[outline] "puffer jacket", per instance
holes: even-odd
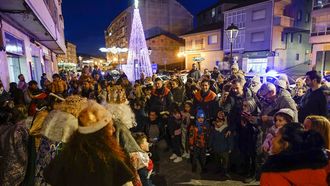
[[[27,167],[28,161],[28,131],[26,127],[22,124],[14,124],[9,123],[0,125],[0,185],[5,186],[19,185],[23,182],[25,175]]]
[[[327,172],[325,168],[328,164],[326,153],[321,149],[315,149],[301,152],[291,153],[282,153],[275,155],[269,156],[267,161],[262,168],[262,172],[260,182],[260,186],[287,186],[291,185],[302,186],[327,186]]]

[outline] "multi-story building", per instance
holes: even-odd
[[[28,0],[22,1],[0,0],[0,69],[0,77],[6,89],[10,82],[18,82],[18,75],[23,74],[28,82],[32,79],[39,82],[41,75],[45,72],[50,78],[52,74],[57,71],[57,65],[56,54],[64,54],[66,50],[65,46],[64,31],[64,25],[61,7],[61,0]]]
[[[86,54],[78,54],[79,66],[80,70],[81,69],[85,66],[94,67],[94,65],[96,65],[102,69],[104,69],[103,70],[108,68],[110,64],[108,62],[107,64],[106,58],[102,56],[98,56]]]
[[[69,70],[73,70],[76,71],[76,68],[78,61],[76,50],[76,45],[67,41],[66,42],[66,52],[65,54],[61,54],[57,55],[58,67],[61,68],[65,68]]]
[[[317,70],[324,71],[330,71],[330,0],[314,0],[313,3],[313,7],[311,15],[312,24],[311,25],[310,38],[309,40],[312,45],[312,63],[316,68]]]
[[[193,28],[193,15],[188,11],[179,3],[175,0],[163,0],[159,1],[141,0],[139,2],[139,8],[146,39],[160,34],[167,33],[176,35],[180,35],[185,33],[189,31]],[[128,48],[132,21],[133,17],[134,5],[132,5],[119,14],[110,24],[105,32],[105,41],[107,48],[115,47]],[[117,54],[108,53],[107,58],[108,62],[113,62],[113,58],[117,56]],[[127,53],[122,53],[119,58],[124,59],[124,63],[126,63]]]
[[[181,36],[185,41],[185,50],[181,53],[185,58],[185,69],[190,69],[193,63],[198,63],[200,69],[204,69],[206,68],[211,69],[215,66],[220,64],[223,59],[223,53],[221,45],[222,42],[221,37],[221,31],[222,25],[218,24],[214,24],[212,25],[202,26],[197,28],[186,34]]]
[[[184,63],[184,59],[177,55],[180,51],[180,48],[184,47],[184,40],[177,37],[177,36],[169,34],[160,34],[149,38],[145,38],[147,39],[147,44],[149,47],[151,53],[150,56],[150,60],[152,64],[156,64],[158,65],[158,69],[167,70],[179,69],[183,69],[185,68]]]
[[[238,57],[238,61],[243,70],[247,72],[263,73],[268,69],[282,70],[302,64],[308,63],[311,46],[308,42],[311,6],[311,0],[302,1],[300,0],[255,0],[242,3],[225,12],[224,29],[233,23],[240,29],[237,37],[233,44],[233,55]],[[227,37],[224,37],[224,51],[228,56],[230,52],[230,43]]]

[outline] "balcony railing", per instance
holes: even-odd
[[[313,5],[313,10],[324,8],[330,8],[330,0],[314,0]]]
[[[330,21],[326,22],[316,23],[312,24],[312,27],[311,36],[315,36],[330,35]]]
[[[274,19],[274,25],[276,26],[291,27],[294,25],[294,19],[290,17],[284,16],[275,16]]]

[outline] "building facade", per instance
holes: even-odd
[[[239,64],[244,71],[254,73],[265,73],[267,69],[274,69],[278,71],[284,70],[302,64],[308,63],[310,54],[311,47],[308,41],[309,35],[309,26],[310,22],[309,18],[311,10],[311,2],[308,0],[304,1],[296,0],[255,0],[240,4],[232,9],[225,12],[224,28],[227,28],[232,23],[240,29],[237,37],[233,44],[233,56],[237,56]],[[228,56],[230,52],[230,43],[227,37],[224,37],[224,51]]]
[[[320,71],[327,73],[330,71],[330,0],[313,0],[313,7],[311,15],[312,25],[311,23],[310,38],[309,40],[312,45],[312,63],[315,68]]]
[[[184,58],[181,57],[177,55],[180,51],[180,48],[184,47],[184,40],[177,37],[173,35],[165,34],[161,34],[148,38],[147,39],[147,44],[149,47],[151,53],[150,54],[150,62],[153,64],[157,64],[159,70],[168,70],[181,69],[181,70],[185,68],[184,63]]]
[[[64,31],[64,25],[61,7],[61,1],[55,0],[46,0],[42,1],[36,0],[15,1],[7,0],[0,0],[0,67],[0,77],[7,90],[10,82],[18,82],[18,74],[24,74],[26,81],[35,80],[39,83],[42,73],[46,73],[50,79],[53,73],[58,71],[57,66],[56,54],[64,54],[66,50],[65,46]]]
[[[76,67],[78,63],[78,61],[76,49],[76,45],[72,44],[74,43],[66,42],[66,52],[65,54],[61,54],[57,55],[58,66],[60,69],[64,69],[76,71]]]
[[[220,62],[222,62],[224,57],[221,45],[222,42],[221,37],[221,28],[222,26],[218,24],[203,26],[196,29],[186,34],[181,36],[185,41],[185,49],[181,54],[185,59],[185,69],[191,69],[192,63],[197,63],[200,69],[206,69],[204,68],[212,69],[216,66],[221,66]]]
[[[193,15],[188,11],[179,3],[175,0],[164,0],[160,1],[140,0],[139,3],[139,8],[146,39],[160,34],[167,33],[176,35],[180,35],[189,32],[193,27]],[[105,32],[105,39],[106,47],[109,48],[113,47],[128,48],[132,22],[134,7],[132,5],[118,15],[110,24]],[[116,63],[113,59],[118,58],[117,54],[107,53],[107,61]],[[127,53],[124,53],[119,56],[120,59],[124,59],[124,63],[126,63],[127,57]]]

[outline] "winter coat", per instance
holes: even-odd
[[[309,115],[319,115],[324,116],[326,117],[328,113],[327,103],[328,103],[325,95],[324,94],[324,88],[320,88],[314,91],[313,91],[310,89],[308,90],[301,100],[299,107],[300,107],[299,112],[299,122],[303,122],[305,118]]]
[[[19,185],[23,182],[25,175],[27,167],[28,161],[28,131],[26,127],[20,124],[12,124],[8,123],[0,125],[0,185],[5,186],[13,186]]]
[[[207,148],[209,135],[209,131],[207,123],[204,122],[202,125],[202,130],[200,135],[198,132],[198,128],[196,124],[192,125],[189,129],[189,146],[194,147],[203,148]]]
[[[217,97],[215,93],[213,91],[209,90],[208,92],[204,93],[202,91],[198,91],[194,96],[193,104],[193,108],[194,112],[197,112],[198,109],[202,109],[206,115],[205,119],[210,119],[215,118],[217,106]]]
[[[185,91],[184,87],[178,87],[176,88],[171,90],[172,96],[173,94],[173,100],[175,104],[176,102],[179,106],[182,105],[182,104],[184,100]]]
[[[226,138],[226,133],[229,131],[228,126],[226,123],[219,128],[215,128],[215,127],[211,129],[209,140],[209,146],[214,152],[219,153],[227,152],[232,151],[233,147],[233,139],[231,135],[227,137]]]
[[[51,91],[56,94],[63,94],[67,89],[67,85],[65,81],[61,80],[56,80],[58,81],[53,81],[51,87]]]
[[[323,150],[319,149],[314,149],[316,150],[311,150],[293,153],[283,152],[279,154],[273,155],[268,157],[268,159],[262,168],[262,172],[260,182],[260,186],[287,186],[291,185],[304,186],[313,186],[311,185],[320,186],[326,186],[327,184],[326,180],[327,174],[325,168],[328,164],[327,156]]]
[[[294,116],[294,121],[298,121],[298,114],[297,107],[295,102],[292,98],[290,93],[286,90],[281,90],[276,97],[276,99],[271,103],[269,103],[263,102],[263,104],[260,115],[265,115],[272,116],[278,111],[283,108],[288,108],[294,111],[295,115]]]
[[[134,110],[134,112],[136,120],[137,125],[130,130],[133,132],[142,132],[146,134],[148,137],[149,135],[149,131],[150,127],[147,120],[147,116],[144,110],[145,109],[141,109],[139,110]]]
[[[88,165],[89,158],[85,156],[77,155],[73,156],[73,155],[64,150],[63,152],[53,160],[51,162],[44,171],[44,176],[46,181],[53,186],[89,186],[93,185],[112,186],[119,186],[124,184],[133,180],[134,176],[133,172],[127,165],[127,164],[120,160],[109,151],[106,155],[105,153],[106,163],[100,160],[95,152],[90,152],[89,154],[94,165],[94,169],[90,169]]]
[[[257,128],[253,125],[249,123],[248,123],[244,126],[240,126],[238,134],[239,142],[239,148],[241,152],[242,153],[252,156],[256,154],[258,134],[259,132]]]
[[[149,104],[148,107],[150,109],[154,109],[158,112],[167,111],[169,110],[173,102],[173,98],[172,94],[168,88],[164,87],[160,88],[162,89],[156,89],[152,90],[151,95],[151,97],[148,103]]]
[[[195,80],[199,80],[201,78],[201,74],[199,70],[190,70],[187,77],[190,78],[194,78]]]
[[[178,136],[182,134],[181,129],[181,125],[183,124],[183,120],[178,120],[176,119],[172,116],[171,116],[168,121],[168,126],[169,134],[172,136]]]

